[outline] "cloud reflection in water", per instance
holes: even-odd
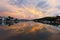
[[[60,34],[59,30],[58,30],[54,28],[50,27],[50,25],[46,25],[41,23],[29,22],[22,22],[9,26],[5,26],[1,27],[0,25],[0,39],[5,40],[51,40],[49,39],[54,40],[52,39],[56,40],[56,36],[58,39],[59,40],[60,39],[59,36],[60,38],[59,34],[60,36],[59,32]]]

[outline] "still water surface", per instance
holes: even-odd
[[[47,25],[49,24],[38,23],[30,21],[31,22],[23,22],[17,23],[13,23],[9,25],[10,24],[6,24],[4,23],[0,24],[0,40],[60,40],[60,27],[59,26]]]

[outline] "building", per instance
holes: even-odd
[[[0,23],[2,20],[2,22],[6,20],[6,17],[1,17],[0,15]]]

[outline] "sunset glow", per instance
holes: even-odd
[[[60,3],[59,0],[51,0],[53,1],[47,0],[28,0],[30,1],[26,0],[19,0],[21,1],[17,0],[0,0],[0,15],[5,16],[12,16],[18,18],[31,19],[35,18],[39,18],[47,16],[53,16],[60,15],[59,12],[60,14],[59,10],[60,6],[59,7]],[[19,3],[20,2],[22,3]]]
[[[0,40],[60,40],[60,22],[59,24],[60,20],[60,0],[0,0]]]

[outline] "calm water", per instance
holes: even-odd
[[[58,26],[49,25],[41,23],[31,22],[32,21],[28,22],[24,22],[16,23],[11,23],[7,24],[9,23],[4,23],[0,24],[0,40],[60,40],[60,27]]]

